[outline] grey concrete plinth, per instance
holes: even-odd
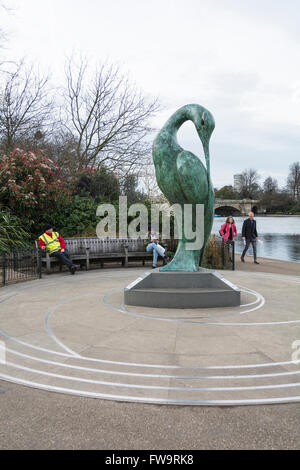
[[[137,279],[124,289],[124,298],[125,304],[129,305],[142,306],[156,308],[170,308],[174,309],[195,308],[207,308],[236,306],[240,306],[240,290],[233,284],[216,272],[202,270],[197,273],[169,272],[157,272],[147,273]]]

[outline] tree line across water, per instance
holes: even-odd
[[[246,169],[238,176],[238,180],[236,186],[227,185],[219,189],[215,189],[215,197],[223,199],[255,199],[259,200],[261,205],[266,208],[266,213],[300,214],[300,162],[295,162],[290,165],[285,186],[280,188],[276,179],[269,176],[260,184],[261,179],[259,173],[254,169]]]

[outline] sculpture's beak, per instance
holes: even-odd
[[[208,176],[210,176],[210,157],[209,146],[209,142],[205,142],[207,141],[203,142],[203,146],[204,152],[205,157],[206,165]]]

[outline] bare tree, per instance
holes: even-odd
[[[60,127],[62,122],[58,121],[57,125],[53,132],[51,133],[50,138],[45,141],[39,143],[38,147],[43,150],[48,157],[49,158],[54,161],[59,168],[64,178],[68,179],[72,179],[76,174],[78,170],[77,151],[77,147],[78,143],[75,138],[68,132],[64,132],[64,128]]]
[[[265,193],[274,193],[278,192],[278,183],[276,179],[274,179],[270,176],[267,178],[266,178],[263,184],[263,189]]]
[[[48,77],[44,76],[40,76],[34,72],[32,68],[26,68],[23,61],[15,66],[13,71],[2,73],[2,84],[0,90],[0,139],[3,149],[8,150],[17,145],[21,141],[33,141],[35,137],[47,131],[51,121],[51,114],[53,107],[53,103],[48,97],[48,91],[47,87],[48,81]]]
[[[244,198],[255,198],[260,189],[258,182],[259,182],[260,177],[258,174],[257,170],[253,169],[247,169],[245,170],[244,170],[240,177],[240,196]]]
[[[146,139],[151,130],[149,121],[154,112],[159,108],[156,100],[148,101],[121,73],[117,67],[104,64],[91,71],[88,66],[87,60],[81,59],[78,67],[72,58],[68,63],[66,69],[67,88],[65,95],[65,108],[66,112],[65,125],[66,129],[77,143],[76,152],[78,168],[90,166],[97,168],[104,164],[110,170],[125,174],[133,169],[138,162],[140,167],[149,154],[150,146]]]
[[[300,162],[296,162],[289,166],[289,173],[287,181],[287,186],[289,191],[292,195],[294,199],[299,200],[300,198]]]
[[[152,202],[162,203],[167,201],[165,197],[162,193],[157,183],[154,165],[151,157],[149,157],[146,162],[143,166],[140,175],[140,181],[142,185],[149,200]]]

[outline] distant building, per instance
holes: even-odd
[[[242,176],[242,174],[236,174],[233,176],[234,182],[233,186],[234,190],[234,191],[239,192],[241,188]]]

